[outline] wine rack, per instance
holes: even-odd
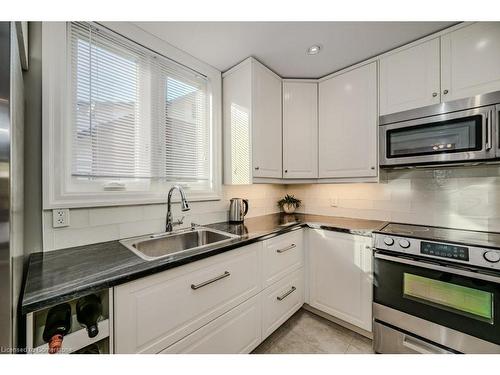
[[[86,328],[80,325],[76,316],[76,303],[80,297],[66,302],[70,304],[72,313],[71,330],[64,337],[60,354],[77,354],[90,345],[97,344],[100,353],[103,354],[113,353],[113,349],[112,330],[113,326],[112,322],[113,318],[113,289],[112,288],[88,294],[95,294],[100,297],[102,305],[102,316],[98,323],[99,333],[94,338],[89,338]],[[48,344],[44,342],[42,337],[48,312],[50,307],[27,314],[26,319],[26,333],[27,353],[32,354],[44,354],[48,353]]]

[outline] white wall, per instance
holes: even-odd
[[[47,251],[69,247],[136,236],[164,231],[166,208],[166,204],[144,205],[72,209],[70,209],[70,226],[62,228],[52,228],[52,210],[43,211],[43,250]],[[229,199],[233,197],[249,198],[250,206],[247,217],[258,216],[280,211],[275,203],[287,192],[285,186],[279,185],[262,185],[223,186],[223,197],[221,201],[190,202],[191,210],[181,214],[178,202],[173,205],[174,220],[185,216],[184,226],[189,226],[191,222],[203,224],[226,221],[228,217]],[[177,193],[173,193],[177,199]]]
[[[289,185],[287,191],[303,200],[303,207],[298,211],[309,213],[370,219],[451,227],[476,230],[500,231],[500,167],[492,166],[460,167],[431,170],[404,170],[387,172],[379,184],[361,184]]]

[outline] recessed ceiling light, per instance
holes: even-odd
[[[321,46],[319,45],[313,45],[307,49],[307,54],[310,55],[315,55],[319,53],[321,49]]]

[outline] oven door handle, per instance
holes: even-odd
[[[492,275],[476,272],[465,270],[457,267],[443,266],[436,264],[423,261],[417,261],[410,259],[383,254],[375,253],[374,258],[380,259],[409,265],[453,274],[498,283],[500,283],[500,278]]]

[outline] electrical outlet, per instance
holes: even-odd
[[[66,227],[70,225],[70,216],[69,209],[54,209],[53,212],[53,227],[56,228],[62,227]]]
[[[330,198],[330,206],[333,207],[338,207],[338,198],[336,197],[332,197],[334,198]]]

